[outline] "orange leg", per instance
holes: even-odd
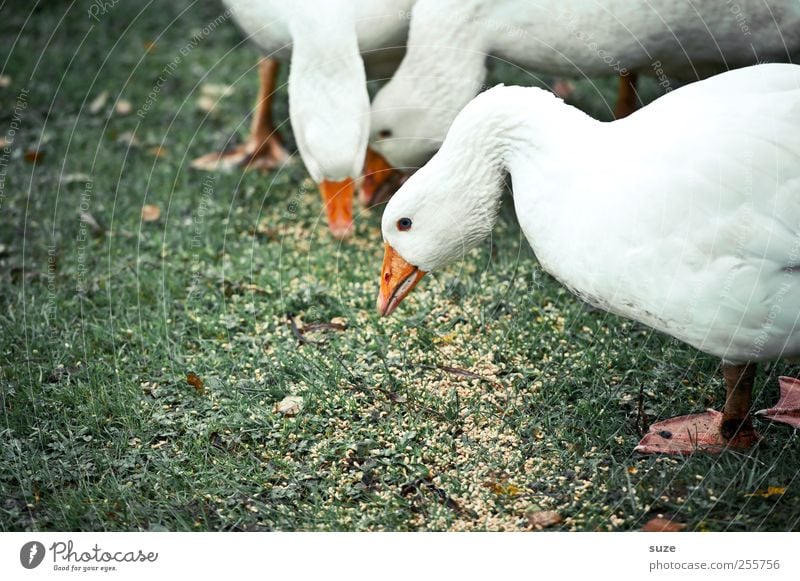
[[[636,89],[637,77],[636,73],[630,73],[619,76],[619,86],[618,99],[615,108],[615,118],[620,119],[629,115],[637,109],[637,104],[638,98]]]
[[[229,170],[236,168],[272,170],[287,159],[288,155],[283,146],[279,135],[273,126],[271,105],[278,73],[279,63],[272,58],[261,58],[259,65],[260,89],[250,128],[250,135],[245,142],[226,152],[208,154],[194,160],[191,164],[193,168],[210,171],[219,170]]]

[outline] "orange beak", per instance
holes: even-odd
[[[389,244],[385,242],[385,251],[382,269],[380,289],[377,301],[377,308],[381,316],[389,316],[401,302],[411,291],[426,273],[403,259]]]
[[[342,239],[351,235],[353,231],[353,201],[355,190],[355,182],[351,177],[338,182],[324,181],[319,184],[320,190],[326,210],[329,228],[332,235],[337,238]]]
[[[390,165],[383,156],[369,147],[366,154],[365,163],[359,196],[360,202],[365,206],[371,206],[377,202],[377,194],[381,187],[395,174],[400,173]]]

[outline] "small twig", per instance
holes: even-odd
[[[298,327],[292,314],[288,312],[287,316],[292,332],[300,344],[320,344],[320,342],[309,339],[305,336],[306,333],[324,330],[330,330],[343,331],[347,329],[346,325],[338,323],[326,322],[311,323],[302,327]]]
[[[303,333],[312,332],[320,330],[332,330],[343,331],[347,329],[347,326],[343,324],[328,322],[320,322],[318,323],[312,323],[305,325],[301,331]]]
[[[294,317],[291,313],[287,314],[287,319],[290,325],[291,330],[293,334],[300,344],[317,344],[317,342],[308,339],[304,336],[302,331],[298,327],[294,319]]]
[[[643,437],[649,431],[649,424],[644,409],[644,399],[643,384],[640,385],[638,400],[636,428],[640,437]]]

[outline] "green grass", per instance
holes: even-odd
[[[160,74],[197,32],[221,13],[218,5],[187,1],[154,4],[118,3],[96,23],[87,17],[88,4],[46,3],[28,21],[29,3],[5,4],[0,24],[10,85],[0,89],[3,132],[12,125],[14,104],[23,89],[25,102],[0,198],[0,530],[526,530],[528,511],[547,509],[563,515],[562,530],[630,530],[663,513],[687,524],[688,530],[796,530],[800,522],[800,438],[786,427],[758,424],[767,441],[751,453],[681,459],[634,456],[639,394],[649,421],[722,405],[723,394],[716,361],[642,327],[586,307],[540,270],[516,223],[510,203],[506,203],[493,239],[447,271],[426,278],[394,317],[381,321],[373,311],[381,254],[378,210],[360,214],[355,240],[334,244],[326,232],[317,193],[299,162],[269,175],[207,175],[188,170],[186,160],[243,137],[256,88],[255,51],[229,22],[220,25],[174,67],[145,118],[136,116]],[[577,83],[575,105],[608,119],[616,80]],[[782,363],[761,371],[756,406],[774,403],[778,374],[799,374],[800,369]],[[195,105],[203,83],[225,83],[236,87],[208,117]],[[316,343],[300,343],[287,321],[291,313],[299,325],[343,320],[348,328],[308,333]],[[293,418],[277,413],[273,406],[290,393],[304,397],[304,408]],[[525,83],[531,78],[497,66],[491,79]],[[142,205],[158,204],[162,215],[157,222],[141,222]],[[132,103],[134,112],[125,116],[110,113],[118,95]],[[99,113],[88,112],[89,104],[105,90],[110,97]],[[81,202],[101,228],[81,226]],[[786,489],[782,496],[747,496],[771,486]],[[204,379],[202,391],[186,382],[190,371]],[[285,86],[278,104],[278,120],[286,121]],[[38,147],[41,155],[34,165],[24,152]],[[657,94],[652,82],[644,88],[648,99]]]

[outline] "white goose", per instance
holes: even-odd
[[[259,63],[261,86],[248,141],[228,152],[205,155],[192,163],[193,167],[206,170],[238,167],[273,169],[287,157],[271,119],[271,100],[274,93],[279,61],[291,61],[288,87],[291,123],[300,154],[312,178],[318,183],[326,208],[330,230],[337,237],[347,236],[352,230],[352,205],[356,179],[362,174],[369,131],[369,97],[367,93],[365,63],[376,76],[389,76],[402,56],[408,25],[407,13],[415,0],[291,0],[224,0],[238,23],[248,36],[253,39],[267,56]]]
[[[795,0],[738,0],[734,3],[717,0],[682,0],[641,4],[622,0],[418,0],[413,9],[406,56],[392,79],[374,97],[372,109],[370,165],[364,175],[376,174],[364,184],[368,198],[391,173],[390,168],[417,168],[437,150],[456,114],[480,91],[485,79],[487,54],[537,72],[579,78],[621,74],[617,118],[631,112],[636,105],[635,80],[637,73],[654,75],[669,90],[671,78],[686,82],[728,70],[767,61],[790,62],[790,54],[800,54],[800,4]]]
[[[722,414],[713,411],[656,423],[637,448],[641,452],[689,453],[698,448],[713,451],[727,446],[748,447],[758,439],[750,420],[751,393],[756,363],[800,356],[800,65],[769,64],[736,70],[678,89],[620,121],[602,124],[540,89],[500,86],[477,97],[458,115],[440,151],[403,185],[386,207],[382,223],[385,250],[378,307],[383,316],[391,313],[427,271],[438,269],[455,260],[489,234],[495,220],[504,174],[510,174],[516,211],[521,227],[543,268],[579,296],[599,308],[639,321],[722,359],[728,393]],[[762,412],[765,416],[800,427],[800,380],[781,378],[782,398],[776,408]]]

